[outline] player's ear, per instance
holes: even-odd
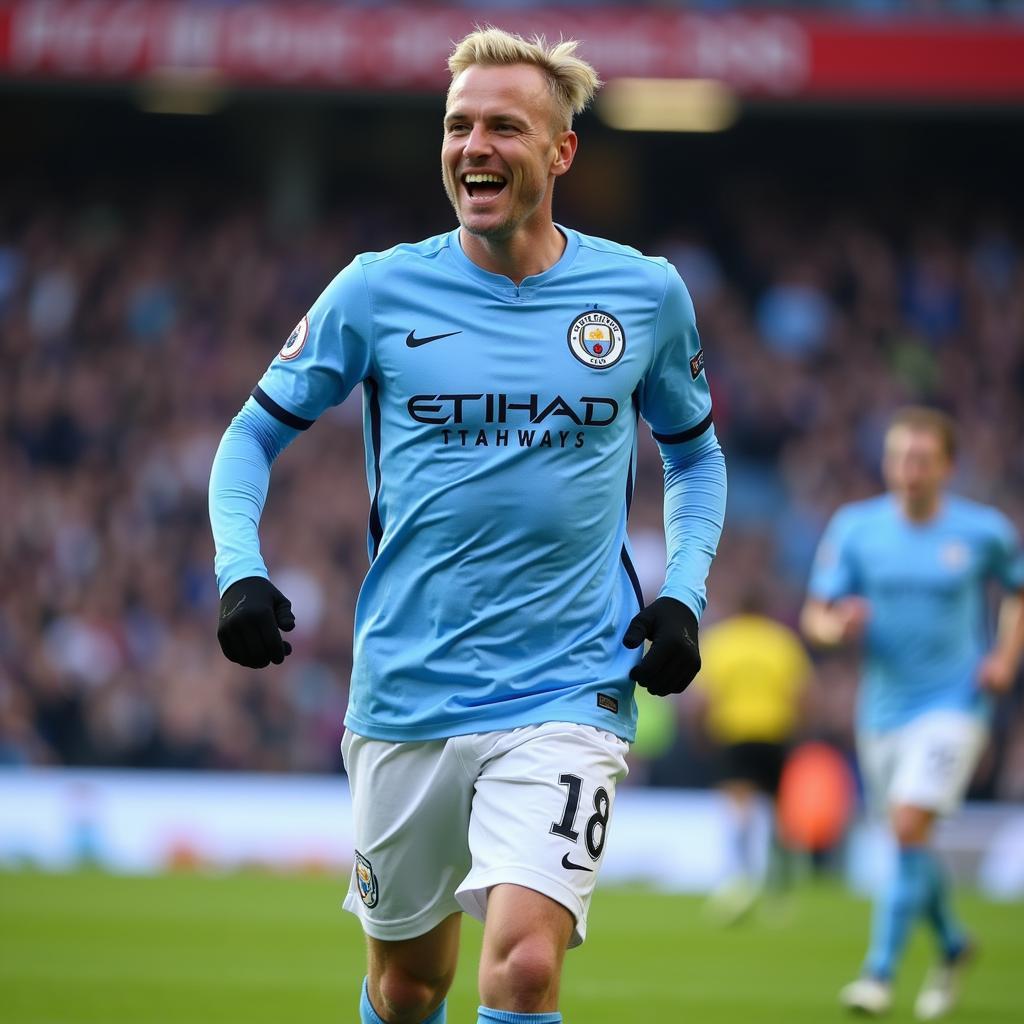
[[[568,171],[573,161],[577,149],[578,141],[576,133],[571,130],[556,133],[554,141],[555,152],[550,169],[550,173],[556,176],[560,176]]]

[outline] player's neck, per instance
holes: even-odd
[[[913,501],[904,496],[897,496],[897,501],[905,518],[915,524],[924,524],[930,522],[938,516],[942,503],[942,496],[941,492],[931,496]]]
[[[543,273],[559,261],[565,249],[566,239],[550,220],[539,229],[522,229],[506,239],[491,239],[472,234],[463,227],[460,231],[460,242],[464,253],[476,265],[489,272],[507,277],[518,286],[525,278]]]

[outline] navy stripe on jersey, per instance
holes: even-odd
[[[637,574],[630,560],[625,544],[623,544],[621,551],[621,559],[636,595],[641,609],[645,606],[644,599]],[[633,476],[631,463],[627,477],[626,498],[626,513],[628,517],[633,494]]]
[[[633,474],[633,469],[636,463],[637,452],[635,442],[631,449],[627,474],[626,491],[626,514],[628,518],[631,507],[634,487]],[[632,404],[635,422],[638,426],[640,418],[640,405],[639,388],[633,390],[632,399]]]
[[[631,562],[626,546],[623,544],[620,555],[622,563],[631,582],[641,610],[645,607],[645,602],[637,573]],[[634,489],[634,481],[633,472],[636,459],[636,450],[635,443],[631,450],[627,472],[626,491],[626,511],[627,521],[630,512]],[[635,389],[632,395],[632,404],[636,423],[639,424],[640,414],[640,406],[639,389]]]
[[[641,611],[645,606],[645,602],[638,575],[629,557],[625,544],[623,544],[620,557],[623,565],[632,585]]]
[[[266,411],[275,418],[285,425],[295,429],[304,431],[313,425],[314,421],[301,418],[287,411],[271,398],[257,385],[251,393],[251,397]]]
[[[380,464],[381,444],[381,411],[378,393],[378,385],[374,379],[368,377],[364,383],[369,402],[371,426],[371,441],[374,463],[375,480],[369,518],[369,529],[373,543],[371,560],[376,559],[383,533],[379,509],[379,496],[381,484],[381,468]]]
[[[712,426],[712,414],[709,412],[707,416],[699,423],[695,426],[685,431],[669,435],[657,433],[652,431],[653,436],[658,442],[673,444],[686,442],[692,440],[707,431]]]

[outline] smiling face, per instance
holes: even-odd
[[[507,240],[522,228],[544,228],[551,223],[551,193],[554,178],[569,169],[576,146],[575,133],[556,128],[557,107],[542,70],[530,64],[496,66],[472,65],[454,80],[448,96],[442,150],[442,171],[445,190],[464,229],[474,235],[494,241]]]

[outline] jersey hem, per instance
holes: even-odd
[[[880,735],[900,730],[921,718],[935,712],[954,712],[976,720],[986,725],[990,723],[993,712],[990,700],[971,699],[971,701],[935,698],[935,700],[920,706],[912,711],[889,715],[873,715],[868,712],[860,712],[855,721],[856,733],[864,735]]]
[[[589,726],[610,733],[631,744],[635,741],[636,723],[630,723],[628,727],[607,717],[583,714],[574,716],[546,713],[542,709],[532,714],[523,714],[498,720],[486,718],[473,719],[447,725],[433,724],[400,727],[379,725],[351,714],[345,714],[344,727],[366,738],[394,742],[414,742],[447,739],[457,736],[490,732],[504,732],[524,726],[560,723]]]

